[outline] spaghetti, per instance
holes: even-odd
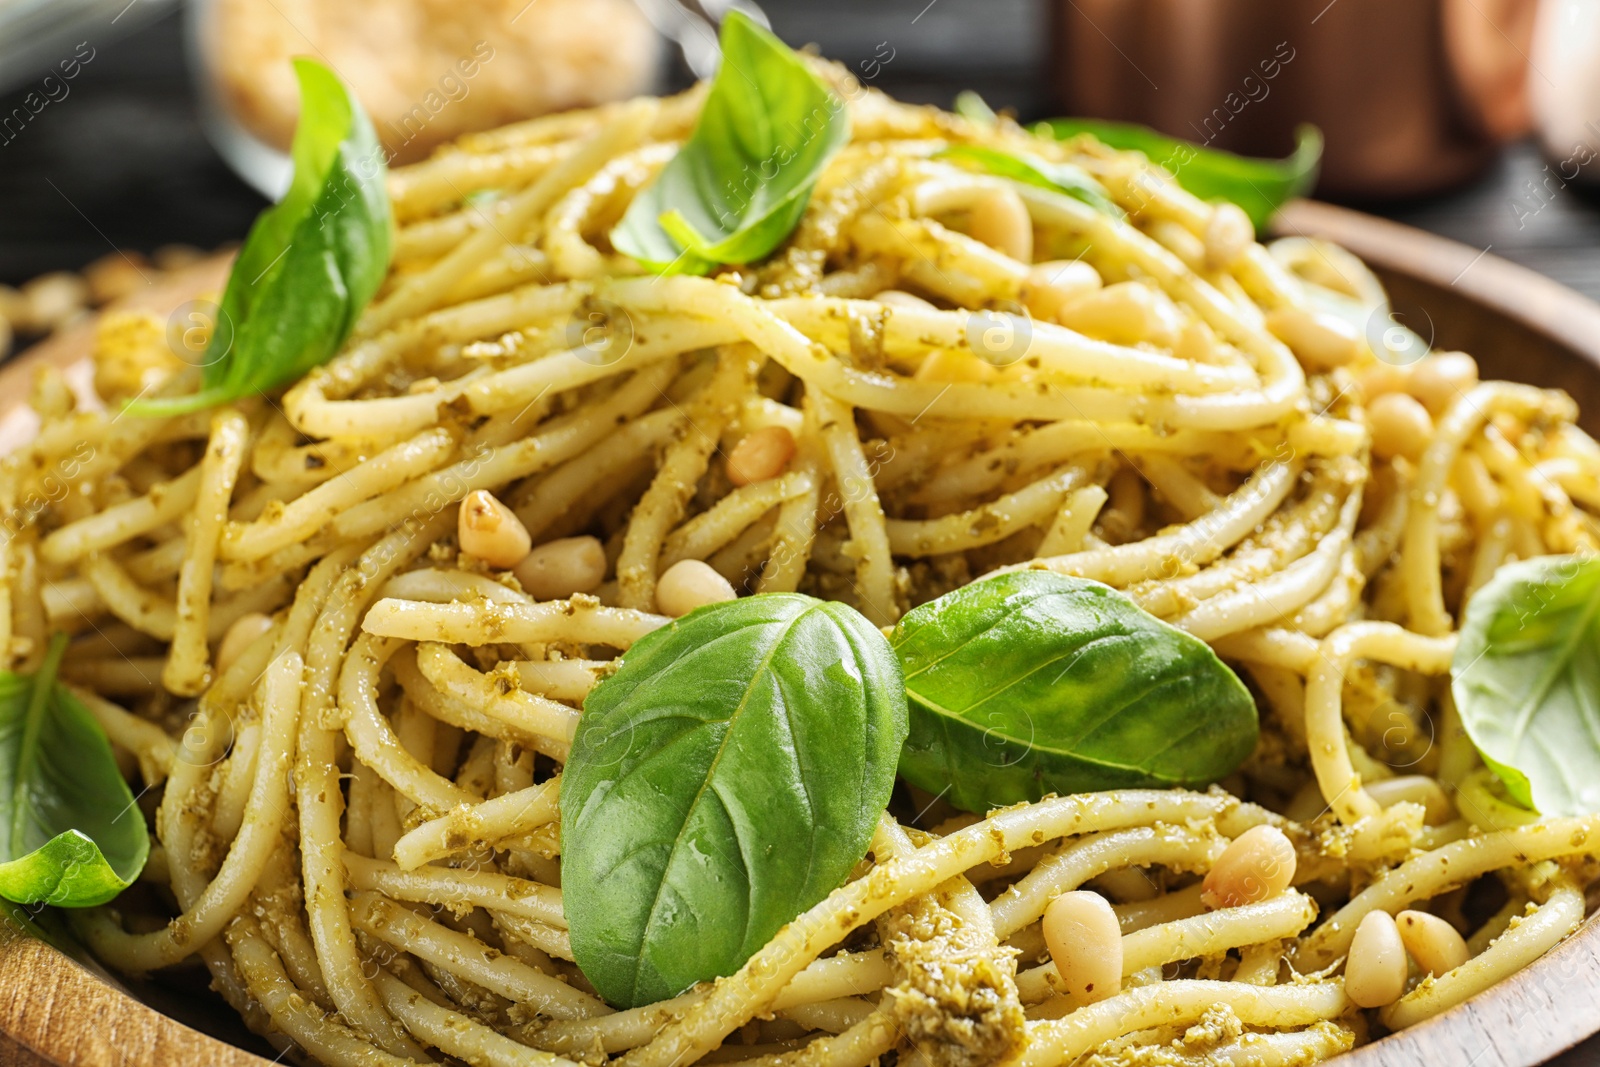
[[[71,490],[5,544],[0,643],[18,667],[37,661],[52,629],[76,635],[64,672],[158,804],[147,884],[74,921],[102,961],[133,974],[200,957],[225,999],[274,1044],[331,1065],[735,1062],[757,1067],[861,1067],[894,1054],[948,1067],[988,1063],[1311,1062],[1447,1009],[1529,962],[1577,927],[1600,842],[1600,819],[1531,819],[1494,796],[1443,685],[1462,603],[1505,560],[1596,549],[1600,454],[1563,393],[1457,380],[1439,402],[1376,418],[1378,400],[1423,395],[1434,363],[1389,367],[1326,307],[1376,308],[1377,282],[1347,256],[1306,241],[1265,248],[1142,156],[898,104],[830,74],[849,103],[853,139],[829,164],[793,237],[772,259],[710,277],[644,277],[604,236],[692,128],[704,91],[562,115],[473,136],[390,179],[400,229],[391,277],[342,353],[286,390],[199,415],[138,419],[78,407],[47,372],[34,395],[44,429],[4,463],[0,497],[13,514],[73,455]],[[1132,790],[1051,798],[977,818],[922,794],[884,814],[868,863],[726,978],[655,1005],[616,1012],[591,992],[573,962],[559,892],[558,782],[585,692],[674,605],[736,592],[804,591],[850,603],[880,626],[949,589],[1001,568],[1040,568],[1108,583],[1242,667],[1263,707],[1263,742],[1226,791]],[[1363,917],[1428,906],[1468,934],[1470,961],[1365,1012],[1342,976]],[[1089,1004],[1064,992],[1043,924],[1051,900],[1087,885],[1111,901],[1121,930],[1124,991]],[[1296,850],[1294,882],[1269,899],[1208,912],[1199,883],[1236,838],[1261,825],[1280,829]],[[458,541],[458,504],[476,490],[491,492],[529,533],[543,599]],[[982,145],[1082,167],[1125,215],[939,158],[949,143]],[[197,378],[124,323],[96,353],[109,405],[142,368],[171,369],[163,393],[191,391]],[[1487,916],[1462,903],[1469,882],[1494,890]],[[666,577],[688,561],[701,585]]]

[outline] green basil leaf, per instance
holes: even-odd
[[[1297,127],[1295,152],[1283,160],[1257,159],[1199,145],[1165,135],[1136,124],[1064,117],[1036,124],[1035,131],[1061,139],[1086,134],[1115,149],[1143,152],[1151,161],[1168,169],[1184,189],[1205,200],[1223,199],[1242,207],[1261,232],[1276,210],[1289,200],[1309,193],[1315,185],[1323,149],[1323,138],[1317,127],[1308,124]]]
[[[893,786],[896,760],[907,731],[905,693],[897,662],[881,632],[849,607],[796,594],[768,594],[702,608],[643,638],[623,656],[619,669],[588,694],[561,785],[563,895],[574,955],[586,978],[613,1005],[636,1006],[671,997],[699,982],[732,973],[786,924],[842,883],[862,858]]]
[[[391,255],[393,222],[387,193],[385,155],[361,106],[333,72],[311,59],[294,60],[301,91],[301,113],[292,144],[293,178],[284,199],[258,216],[233,266],[204,357],[201,391],[187,396],[136,401],[129,409],[141,414],[178,414],[269,391],[330,360],[341,346],[386,275]]]
[[[1027,154],[1007,152],[979,145],[956,144],[938,152],[935,157],[971,164],[990,173],[1067,195],[1086,203],[1107,215],[1120,218],[1125,215],[1101,185],[1088,172],[1073,164],[1052,162]]]
[[[1540,557],[1505,565],[1469,599],[1452,664],[1452,694],[1464,728],[1487,764],[1504,783],[1510,796],[1524,806],[1546,815],[1571,815],[1600,812],[1600,557]]]
[[[119,771],[108,740],[90,712],[55,679],[66,642],[65,635],[57,635],[39,671],[32,675],[0,670],[0,815],[4,820],[4,849],[0,853],[0,897],[19,903],[82,907],[104,904],[137,878],[148,856],[149,840],[143,817]]]
[[[1017,571],[972,583],[907,613],[890,637],[910,691],[910,733],[900,763],[901,776],[973,813],[1045,796],[1135,786],[1192,786],[1211,782],[1233,771],[1254,748],[1259,727],[1253,698],[1235,674],[1201,641],[1149,615],[1120,593],[1096,582],[1039,571]]]
[[[735,8],[723,22],[721,36],[722,60],[693,133],[653,183],[637,195],[610,236],[614,247],[657,273],[706,273],[719,264],[741,264],[760,259],[777,247],[800,222],[813,188],[830,158],[849,140],[849,122],[844,105],[811,70],[803,58]]]

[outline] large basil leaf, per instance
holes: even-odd
[[[911,729],[899,766],[902,777],[926,790],[943,794],[960,808],[976,812],[1044,796],[1134,786],[1193,786],[1216,780],[1234,770],[1253,750],[1258,730],[1256,707],[1247,689],[1205,643],[1154,618],[1107,585],[1041,571],[1018,571],[975,582],[908,612],[890,638],[903,667],[909,692]]]
[[[311,59],[294,60],[301,91],[301,112],[291,149],[295,172],[284,199],[258,216],[232,268],[204,357],[201,391],[187,396],[136,401],[130,409],[140,414],[176,414],[264,392],[300,377],[335,354],[384,279],[390,261],[393,224],[387,191],[385,154],[362,107],[333,72]]]
[[[143,817],[118,769],[108,741],[89,711],[54,679],[67,641],[63,634],[53,641],[42,668],[32,675],[0,670],[0,810],[4,819],[4,849],[0,856],[0,896],[16,903],[84,907],[106,903],[134,881],[148,857],[149,839]]]
[[[1205,200],[1221,199],[1233,202],[1245,210],[1260,232],[1280,206],[1291,199],[1309,193],[1316,183],[1323,147],[1323,138],[1316,126],[1302,125],[1296,131],[1296,149],[1289,157],[1281,160],[1251,158],[1173,138],[1136,124],[1064,117],[1040,123],[1034,129],[1061,139],[1087,133],[1112,148],[1142,152],[1153,162],[1168,169],[1184,189]]]
[[[1452,666],[1452,692],[1464,729],[1514,800],[1545,815],[1571,815],[1600,812],[1600,557],[1540,557],[1503,566],[1468,602]]]
[[[864,854],[894,783],[895,766],[907,729],[904,687],[895,658],[882,634],[850,607],[795,594],[769,594],[702,608],[640,640],[588,696],[561,784],[562,886],[574,955],[585,976],[610,1003],[633,1007],[676,995],[697,982],[732,973],[787,923],[841,884]]]
[[[1067,195],[1084,202],[1105,214],[1120,218],[1125,215],[1100,184],[1082,168],[1069,163],[1055,163],[1028,154],[1010,153],[980,145],[956,144],[936,153],[935,158],[945,158],[971,165],[994,174]]]
[[[849,123],[845,107],[795,52],[735,8],[723,22],[721,35],[722,61],[692,135],[653,183],[636,196],[621,222],[611,231],[612,246],[658,273],[706,273],[718,264],[744,264],[761,258],[777,247],[800,222],[813,188],[830,158],[849,140]]]

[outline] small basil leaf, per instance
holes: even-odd
[[[335,74],[314,60],[294,60],[301,91],[301,113],[292,144],[293,178],[284,199],[258,216],[232,268],[204,357],[201,391],[185,396],[135,401],[129,409],[140,414],[178,414],[265,392],[298,378],[333,357],[382,282],[390,261],[393,223],[387,192],[385,157],[367,115]]]
[[[811,70],[803,58],[735,8],[724,20],[721,35],[723,59],[691,137],[655,180],[636,197],[610,236],[614,247],[657,273],[706,273],[719,264],[743,264],[763,257],[777,247],[799,223],[813,188],[829,160],[849,139],[849,124],[844,105]]]
[[[561,783],[562,887],[574,955],[586,978],[613,1005],[637,1006],[674,996],[696,983],[732,973],[786,924],[842,883],[863,856],[891,791],[906,724],[905,693],[897,662],[882,634],[852,608],[795,594],[769,594],[702,608],[642,639],[622,657],[621,667],[589,693]]]
[[[890,637],[909,687],[911,729],[899,766],[903,778],[974,813],[1043,796],[1134,786],[1193,786],[1213,781],[1235,770],[1256,745],[1257,711],[1248,690],[1203,642],[1150,616],[1120,593],[1099,583],[1037,571],[1018,571],[972,583],[907,613]]]
[[[149,840],[143,817],[119,771],[108,740],[90,712],[55,680],[66,639],[62,634],[53,643],[40,670],[32,675],[0,670],[0,810],[4,819],[4,849],[0,853],[0,896],[18,903],[81,907],[100,905],[112,899],[136,879],[148,856]]]
[[[1280,206],[1291,199],[1309,193],[1315,184],[1323,149],[1323,138],[1317,127],[1308,124],[1297,127],[1295,152],[1283,160],[1249,158],[1170,137],[1136,124],[1063,117],[1036,124],[1035,131],[1063,139],[1087,133],[1111,148],[1143,152],[1151,161],[1168,169],[1184,189],[1205,200],[1220,199],[1230,201],[1244,209],[1260,232]]]
[[[1545,815],[1573,815],[1600,812],[1600,557],[1540,557],[1504,566],[1468,601],[1452,666],[1452,694],[1466,732],[1515,801]]]
[[[957,144],[936,153],[935,158],[943,158],[970,164],[996,175],[1065,194],[1086,203],[1107,215],[1120,218],[1125,215],[1101,185],[1083,169],[1072,164],[1051,162],[1031,155],[1006,152],[979,145]]]

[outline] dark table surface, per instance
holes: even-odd
[[[206,248],[240,238],[265,202],[227,169],[203,136],[185,64],[180,18],[169,15],[117,39],[109,26],[91,35],[95,53],[63,100],[50,104],[11,141],[0,144],[0,283],[17,284],[48,270],[75,269],[114,250],[149,252],[179,242]],[[974,87],[997,107],[1013,107],[1026,118],[1048,112],[1041,16],[1034,0],[888,0],[868,5],[853,0],[763,0],[779,33],[791,42],[815,41],[824,53],[854,65],[889,48],[893,55],[873,84],[904,99],[948,105],[957,90]],[[1461,241],[1518,262],[1600,301],[1600,197],[1580,189],[1555,187],[1533,145],[1518,145],[1463,189],[1417,202],[1357,205],[1366,210]],[[1600,1066],[1600,1039],[1594,1039],[1552,1062],[1560,1067]],[[19,104],[26,85],[0,95],[0,116]]]

